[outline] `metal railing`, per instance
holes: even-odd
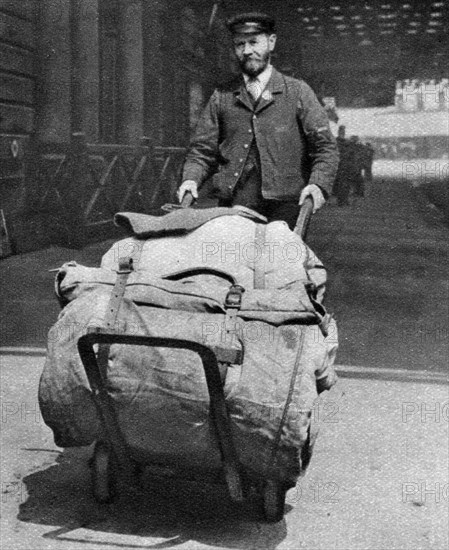
[[[148,213],[157,213],[162,204],[173,199],[179,180],[180,170],[185,150],[180,147],[153,147],[149,138],[142,138],[140,145],[136,147],[125,145],[87,143],[84,133],[74,133],[69,145],[39,145],[35,154],[38,192],[34,207],[41,211],[49,212],[60,228],[58,240],[72,246],[83,246],[87,240],[91,240],[102,226],[112,227],[113,215],[120,211],[132,211]]]

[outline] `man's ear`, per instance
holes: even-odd
[[[277,37],[276,34],[272,34],[268,36],[268,40],[269,50],[271,52],[274,50],[276,42]]]

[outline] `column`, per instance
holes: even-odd
[[[143,69],[144,73],[144,135],[149,136],[154,144],[160,144],[162,141],[162,126],[163,122],[162,107],[162,82],[161,67],[164,61],[162,57],[161,45],[161,41],[163,33],[161,19],[164,7],[164,3],[159,0],[147,0],[143,5],[144,10],[143,15],[143,31],[144,65]]]
[[[143,134],[143,50],[142,27],[142,0],[118,0],[118,32],[117,55],[117,76],[118,90],[117,113],[117,129],[118,139],[121,143],[137,145]]]
[[[38,42],[37,46],[38,58],[38,78],[36,88],[36,138],[42,142],[67,142],[70,137],[71,126],[70,121],[70,81],[71,77],[70,70],[70,3],[57,0],[40,0],[38,7],[37,27]]]
[[[72,132],[84,132],[88,142],[97,142],[99,132],[99,21],[98,0],[71,0],[72,16],[71,36],[72,66],[71,80],[72,84]]]

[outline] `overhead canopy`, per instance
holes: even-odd
[[[370,42],[377,42],[383,37],[389,37],[393,36],[403,42],[413,42],[413,37],[423,38],[427,35],[438,41],[440,37],[446,40],[448,5],[447,0],[428,1],[402,0],[362,0],[336,1],[322,0],[312,1],[299,0],[295,2],[287,2],[293,8],[297,5],[296,10],[299,15],[298,25],[304,38],[308,40],[326,39],[330,35],[335,36],[344,40],[350,39],[358,44],[366,45]],[[442,49],[439,53],[443,54]]]
[[[265,10],[277,19],[277,33],[279,37],[275,62],[280,68],[308,79],[320,95],[336,96],[338,106],[377,106],[393,104],[395,80],[418,78],[425,79],[437,79],[449,76],[449,0],[277,0],[225,0],[220,4],[227,15],[252,9]]]

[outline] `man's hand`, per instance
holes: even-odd
[[[181,185],[178,190],[177,193],[178,201],[181,203],[185,194],[185,193],[190,192],[192,195],[194,199],[198,199],[198,185],[195,181],[191,180],[185,180]]]
[[[305,187],[302,191],[300,196],[299,205],[303,204],[307,196],[311,196],[313,200],[313,214],[324,205],[326,201],[322,192],[320,188],[315,184],[310,184]]]

